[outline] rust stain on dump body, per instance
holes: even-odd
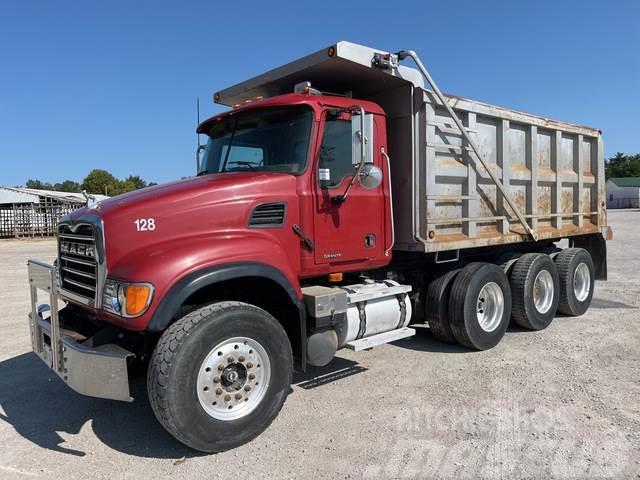
[[[564,189],[562,192],[561,197],[561,213],[569,213],[573,212],[573,191]]]

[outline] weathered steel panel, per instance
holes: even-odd
[[[602,218],[602,190],[603,161],[599,131],[547,119],[455,97],[448,97],[450,104],[474,138],[488,166],[502,183],[518,208],[541,239],[558,238],[596,232],[607,223]],[[424,136],[427,140],[416,156],[415,162],[424,162],[430,155],[429,163],[432,167],[427,182],[427,209],[420,212],[416,235],[425,250],[430,252],[527,241],[531,241],[485,169],[470,151],[461,133],[435,96],[429,90],[415,89],[422,100],[421,108],[427,112],[428,123],[414,126],[432,133]]]

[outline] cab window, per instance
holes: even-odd
[[[319,179],[321,186],[329,188],[337,186],[347,177],[353,175],[354,171],[354,166],[352,163],[352,129],[350,121],[337,118],[327,118],[324,128],[324,132],[320,150],[319,169]]]

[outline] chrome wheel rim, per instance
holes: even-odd
[[[588,266],[584,263],[580,263],[576,268],[574,273],[573,284],[574,295],[578,301],[583,302],[588,297],[590,289],[591,284],[591,280],[590,273]]]
[[[476,304],[477,308],[476,313],[478,322],[482,330],[486,332],[493,332],[499,325],[502,319],[504,311],[504,296],[502,290],[498,284],[494,282],[489,282],[483,286],[478,296]]]
[[[213,348],[207,355],[199,368],[197,380],[197,391],[199,403],[208,415],[219,420],[229,421],[244,417],[253,411],[262,401],[266,393],[271,375],[271,368],[269,358],[266,351],[258,341],[247,337],[235,337],[224,341]]]
[[[544,314],[548,312],[552,306],[554,295],[554,285],[552,276],[548,270],[541,270],[535,277],[533,288],[533,297],[535,308],[539,313]]]

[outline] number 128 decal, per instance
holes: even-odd
[[[142,218],[134,220],[134,224],[136,225],[136,230],[140,232],[141,231],[152,231],[156,229],[155,219],[153,218]]]

